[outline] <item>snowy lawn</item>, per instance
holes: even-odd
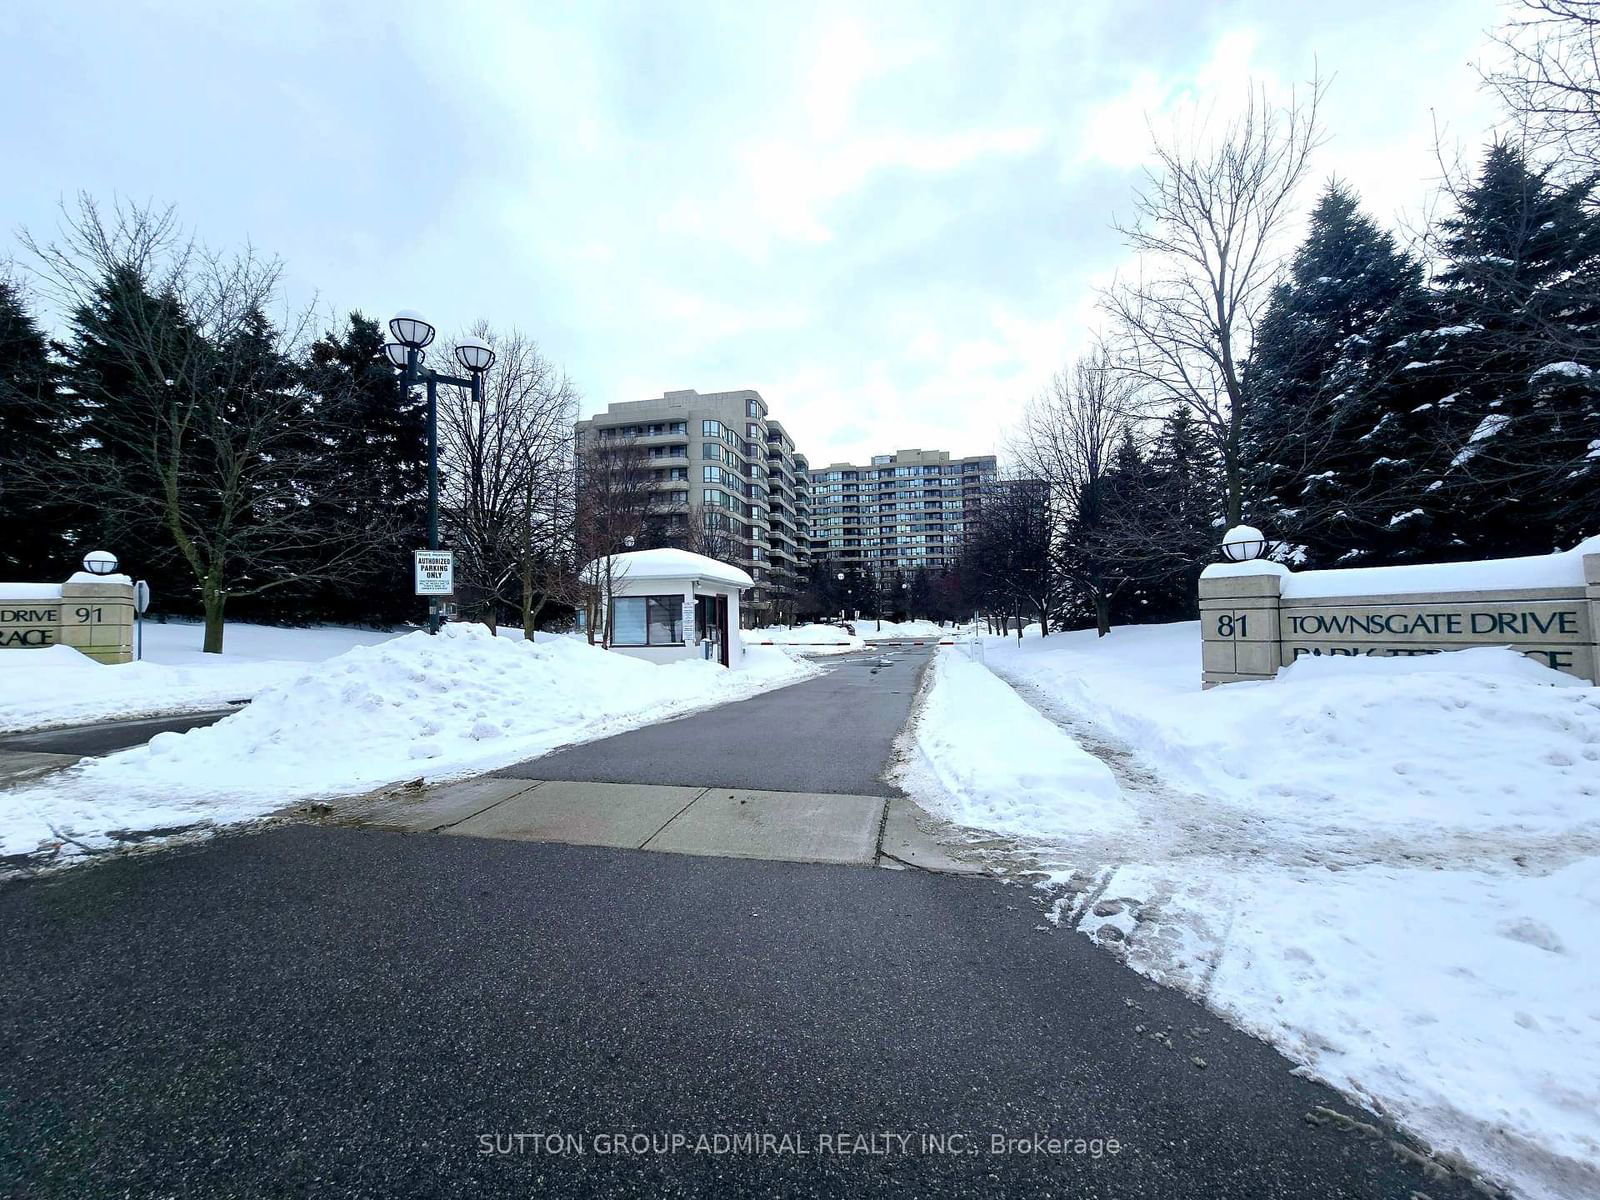
[[[907,638],[915,639],[948,637],[953,635],[952,629],[943,629],[933,621],[917,620],[898,623],[887,620],[880,622],[868,619],[861,619],[852,622],[859,636],[868,641]]]
[[[1113,947],[1147,975],[1189,990],[1321,1077],[1386,1113],[1441,1152],[1452,1152],[1530,1196],[1600,1195],[1600,794],[1600,692],[1503,649],[1479,649],[1422,658],[1305,659],[1275,680],[1200,691],[1199,629],[1194,623],[1121,629],[1101,640],[1090,631],[985,644],[986,665],[1018,688],[1004,701],[964,648],[942,650],[902,780],[923,804],[962,823],[1012,836],[1019,864],[1048,870],[1060,918]],[[1069,748],[1056,750],[1014,707],[1019,695],[1050,716]],[[1081,746],[1112,767],[1121,789],[1109,798],[1080,758]]]
[[[849,633],[841,627],[822,624],[810,624],[790,627],[776,626],[745,630],[740,634],[746,645],[760,646],[767,644],[790,647],[810,655],[826,655],[846,653],[864,649],[866,642],[860,637]]]
[[[419,777],[432,781],[477,774],[542,754],[562,745],[589,740],[802,680],[820,671],[779,649],[750,647],[735,671],[697,660],[657,666],[559,636],[530,645],[519,638],[492,637],[482,625],[448,625],[437,639],[420,632],[351,650],[260,691],[251,705],[209,727],[159,735],[147,745],[83,763],[26,789],[5,793],[0,808],[0,854],[22,854],[59,841],[79,849],[98,849],[117,842],[111,832],[247,820],[300,799],[360,792]]]
[[[325,660],[359,645],[373,645],[399,635],[395,633],[339,627],[288,628],[228,623],[222,655],[202,654],[203,626],[193,622],[145,623],[143,662],[103,665],[67,647],[0,653],[0,733],[113,719],[201,711],[225,707],[230,701],[248,699],[268,687],[286,682],[303,673],[306,663]]]

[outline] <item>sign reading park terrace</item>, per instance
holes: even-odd
[[[1509,646],[1548,666],[1596,682],[1600,674],[1600,537],[1562,554],[1486,562],[1295,573],[1280,564],[1258,560],[1215,565],[1204,572],[1200,585],[1204,680],[1207,684],[1266,678],[1304,656],[1387,656],[1432,654],[1474,646]]]

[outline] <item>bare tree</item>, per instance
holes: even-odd
[[[66,349],[76,427],[77,450],[52,466],[55,488],[74,489],[94,510],[167,541],[194,578],[205,616],[204,651],[222,652],[226,601],[309,581],[335,579],[373,554],[374,537],[348,519],[340,482],[319,471],[319,414],[302,386],[296,360],[310,326],[310,312],[291,317],[279,329],[265,315],[277,299],[280,265],[249,250],[230,256],[209,250],[183,235],[173,210],[119,204],[106,214],[89,197],[80,197],[55,242],[22,237],[45,289],[72,321],[79,336]]]
[[[1516,13],[1493,38],[1505,53],[1499,69],[1482,72],[1486,83],[1497,93],[1512,118],[1535,145],[1566,156],[1586,172],[1600,171],[1600,0],[1519,0]]]
[[[1207,123],[1154,138],[1156,159],[1136,200],[1134,221],[1117,226],[1138,257],[1137,275],[1112,284],[1101,301],[1116,325],[1119,366],[1140,382],[1139,399],[1163,409],[1186,403],[1201,421],[1223,464],[1228,522],[1242,521],[1245,480],[1240,433],[1247,400],[1242,371],[1253,350],[1256,326],[1280,271],[1283,243],[1296,215],[1294,203],[1314,149],[1321,143],[1317,112],[1326,86],[1314,79],[1307,94],[1293,95],[1284,107],[1274,106],[1263,89],[1252,89],[1246,109],[1212,136]]]
[[[652,505],[655,478],[647,451],[626,441],[616,445],[605,445],[597,438],[578,448],[575,483],[575,518],[577,559],[593,568],[584,577],[588,637],[592,644],[598,629],[603,646],[611,643],[609,601],[625,578],[625,565],[616,560],[628,547],[628,538],[638,542],[645,536],[647,514]]]
[[[963,551],[963,569],[971,574],[974,588],[984,606],[1003,623],[1007,614],[1015,617],[1020,638],[1024,613],[1034,616],[1041,625],[1041,635],[1047,636],[1060,603],[1060,578],[1056,570],[1053,551],[1057,541],[1059,515],[1049,500],[1049,485],[1041,480],[1022,477],[1000,480],[983,496],[975,529],[970,529]]]
[[[1061,531],[1060,543],[1052,548],[1058,571],[1088,599],[1102,637],[1110,630],[1110,605],[1117,582],[1102,550],[1102,533],[1107,521],[1104,484],[1127,413],[1138,407],[1139,380],[1119,368],[1102,345],[1053,378],[1046,390],[1028,403],[1011,452],[1023,476],[1039,481],[1038,499],[1052,508],[1052,528]]]
[[[447,389],[440,394],[441,467],[445,477],[447,521],[461,554],[462,581],[477,595],[487,624],[495,630],[502,607],[519,607],[526,626],[538,591],[532,586],[544,563],[561,558],[553,544],[564,539],[568,505],[558,502],[571,466],[571,438],[579,398],[569,379],[541,354],[535,342],[515,330],[500,335],[481,322],[471,333],[488,341],[497,354],[494,367],[484,379],[482,404],[475,404],[466,389]]]

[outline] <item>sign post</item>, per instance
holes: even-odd
[[[454,565],[453,550],[416,550],[414,554],[414,575],[415,595],[429,598],[429,633],[436,633],[438,628],[438,610],[439,598],[454,595],[453,573]]]
[[[149,606],[151,594],[147,581],[139,580],[134,584],[134,606],[136,621],[136,658],[142,661],[142,630],[143,616]]]

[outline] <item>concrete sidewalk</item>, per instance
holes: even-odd
[[[480,778],[441,787],[390,792],[342,815],[347,822],[381,830],[624,848],[708,856],[928,870],[944,873],[981,873],[982,868],[951,849],[956,833],[903,797],[511,778]]]

